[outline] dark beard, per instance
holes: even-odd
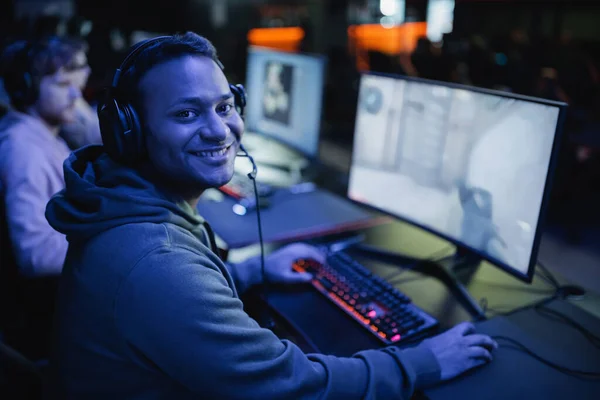
[[[47,115],[39,113],[40,117],[49,125],[53,127],[58,127],[66,123],[68,123],[59,118],[55,116]]]

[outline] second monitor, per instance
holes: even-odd
[[[257,162],[284,166],[292,159],[306,158],[313,159],[317,157],[320,131],[325,58],[320,56],[283,52],[257,47],[249,47],[246,88],[247,92],[247,106],[245,112],[246,135],[242,141]],[[295,153],[296,157],[291,156]]]

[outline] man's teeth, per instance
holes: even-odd
[[[202,157],[213,157],[223,155],[227,152],[228,148],[225,148],[219,151],[206,151],[196,152],[195,154]]]

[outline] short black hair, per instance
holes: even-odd
[[[68,66],[79,49],[70,39],[51,36],[45,38],[30,40],[20,40],[6,46],[0,57],[0,74],[4,81],[4,86],[13,107],[18,110],[23,111],[37,100],[40,80],[44,77],[55,73],[61,68]]]
[[[193,32],[187,32],[182,34],[177,34],[157,40],[150,44],[134,56],[134,60],[129,60],[119,80],[116,94],[119,101],[128,102],[135,106],[139,106],[141,102],[141,96],[139,84],[143,77],[149,70],[158,65],[185,56],[204,56],[212,59],[222,67],[221,63],[218,59],[217,52],[214,46],[208,39]]]

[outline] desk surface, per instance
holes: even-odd
[[[488,315],[492,317],[496,314],[523,309],[506,317],[493,318],[482,323],[478,329],[484,333],[507,336],[520,342],[547,359],[569,368],[590,371],[600,371],[600,350],[591,346],[577,330],[561,322],[545,321],[530,308],[521,309],[537,303],[553,294],[553,289],[548,283],[536,276],[531,284],[527,284],[488,264],[483,264],[465,285],[475,299],[486,298],[490,308]],[[427,390],[423,395],[431,400],[454,399],[529,399],[533,398],[556,399],[564,398],[595,399],[600,391],[600,380],[589,381],[563,374],[539,362],[528,355],[506,347],[506,343],[502,343],[493,363],[483,368],[472,371],[457,379]],[[318,293],[306,286],[271,292],[269,300],[278,313],[291,320],[313,341],[309,344],[322,353],[348,357],[358,351],[370,348],[381,348],[382,344]],[[396,267],[367,260],[359,260],[369,269],[392,282],[419,306],[439,320],[442,331],[462,321],[470,320],[470,316],[446,288],[436,280],[411,271],[403,271]],[[451,253],[451,249],[446,242],[430,234],[406,224],[393,223],[366,230],[366,242],[417,257],[426,257],[434,253]],[[580,301],[570,301],[557,307],[562,314],[569,316],[598,335],[600,329],[600,295],[589,293]],[[559,276],[555,277],[562,283],[567,283]],[[583,318],[576,314],[587,314]]]
[[[600,392],[600,380],[566,374],[548,366],[517,348],[515,344],[498,337],[499,348],[493,353],[494,359],[489,365],[473,370],[458,378],[425,391],[425,396],[431,400],[441,400],[459,398],[463,400],[543,399],[597,399]],[[552,315],[543,314],[532,307],[504,317],[496,317],[478,325],[478,331],[494,336],[500,336],[517,341],[541,357],[563,367],[575,370],[600,373],[600,349],[584,337],[577,329]],[[544,306],[543,310],[552,310],[568,316],[586,329],[597,334],[600,332],[600,320],[583,311],[569,302],[556,300]]]
[[[372,213],[346,199],[324,190],[318,189],[308,192],[295,194],[286,189],[280,189],[269,199],[272,205],[260,210],[264,243],[297,241],[325,235],[360,229],[387,222],[389,218],[376,216]],[[232,210],[237,201],[224,195],[217,202],[203,196],[197,206],[199,214],[207,220],[216,234],[230,250],[259,243],[256,210],[251,211],[244,215],[236,215]]]
[[[528,284],[521,281],[488,263],[484,262],[465,284],[473,298],[479,301],[484,299],[488,306],[490,316],[500,313],[505,313],[540,301],[553,293],[553,288],[536,274],[532,283]],[[389,281],[413,299],[415,303],[440,321],[442,328],[447,328],[463,321],[470,320],[470,316],[452,295],[445,286],[434,278],[427,277],[415,272],[402,270],[394,266],[362,259],[360,261],[376,273]],[[448,242],[420,229],[405,223],[395,221],[385,225],[365,230],[366,243],[378,246],[390,250],[417,257],[427,257],[435,253],[439,256],[453,253],[454,248]],[[588,292],[584,298],[575,304],[600,318],[600,295]],[[565,279],[558,275],[554,274],[561,285],[568,283]]]
[[[471,316],[443,284],[434,278],[386,264],[356,257],[360,261],[373,272],[385,279],[410,297],[414,303],[439,320],[441,329],[447,329],[461,322],[471,320]],[[488,306],[488,316],[506,313],[534,304],[553,294],[552,286],[535,274],[532,284],[525,283],[486,262],[485,261],[464,285],[475,300],[480,301],[484,299]],[[424,258],[434,254],[441,256],[452,253],[455,248],[446,241],[418,228],[398,220],[363,230],[366,243],[411,256]],[[582,300],[572,302],[600,319],[600,294],[588,292]],[[230,261],[238,262],[252,255],[258,254],[259,248],[255,247],[230,251]],[[555,272],[554,277],[562,284],[570,283]],[[268,246],[267,251],[274,249]]]
[[[496,356],[498,363],[473,371],[461,378],[427,391],[425,395],[432,399],[471,398],[475,399],[534,398],[570,398],[569,393],[577,394],[572,398],[595,399],[600,389],[600,381],[585,382],[553,370],[527,355],[503,348]],[[299,329],[312,340],[304,349],[345,357],[365,349],[383,347],[381,343],[309,286],[297,286],[291,289],[271,290],[269,302],[277,313],[294,322],[294,329]],[[528,308],[514,313],[509,317],[511,324],[506,327],[501,326],[504,317],[492,318],[481,325],[482,332],[515,338],[546,358],[574,369],[600,371],[598,349],[581,350],[587,344],[580,333],[569,326],[552,327],[536,322]],[[475,299],[485,298],[489,306],[488,316],[515,311],[542,301],[552,295],[554,290],[548,283],[536,275],[531,284],[527,284],[485,262],[464,284]],[[444,330],[461,322],[471,320],[470,316],[444,285],[435,279],[390,265],[357,258],[368,268],[391,283],[412,298],[413,302],[440,321],[440,329]],[[393,222],[364,230],[366,243],[415,257],[441,256],[453,253],[453,247],[443,240],[422,230],[401,222]],[[584,309],[594,317],[588,316],[598,334],[600,327],[600,295],[588,292],[582,300],[568,302],[576,309]],[[561,311],[582,323],[571,310]],[[554,274],[560,283],[567,283],[560,275]],[[592,363],[586,362],[593,350]]]
[[[366,267],[392,284],[411,298],[415,304],[440,321],[440,329],[445,330],[461,322],[471,320],[471,316],[444,285],[434,278],[386,264],[356,257]],[[475,300],[485,299],[489,307],[487,315],[491,317],[500,313],[507,313],[540,302],[553,294],[554,290],[548,283],[536,275],[531,284],[527,284],[487,263],[483,263],[464,285]],[[435,253],[440,256],[453,253],[453,248],[446,241],[408,224],[394,221],[387,224],[364,230],[367,243],[415,257],[427,257]],[[309,315],[305,321],[308,325],[314,323],[313,310],[332,308],[328,301],[311,295],[310,290],[294,289],[293,291],[274,293],[273,300],[283,302],[293,316],[303,311]],[[366,346],[376,346],[377,342],[370,340],[371,335],[366,332],[357,343],[331,343],[324,339],[323,348],[327,348],[331,345],[335,346],[334,354],[348,356]],[[589,292],[582,301],[572,302],[600,319],[600,295]],[[337,320],[334,337],[340,337],[346,329],[351,329],[355,322],[345,316]],[[256,252],[257,248],[230,252],[232,262],[236,262]],[[560,283],[567,283],[561,276],[555,275]],[[322,328],[316,326],[315,335]]]

